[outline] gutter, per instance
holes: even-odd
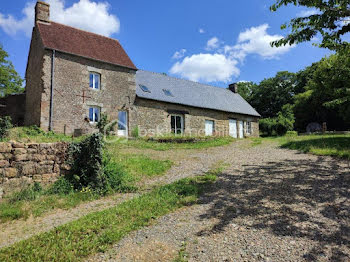
[[[49,131],[52,131],[53,127],[52,120],[53,122],[53,101],[54,83],[54,78],[55,60],[55,52],[56,52],[53,48],[52,52],[51,67],[51,78],[50,95],[50,103],[49,120]]]

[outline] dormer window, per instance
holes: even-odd
[[[164,94],[167,96],[173,97],[173,96],[172,92],[168,89],[163,89]]]
[[[100,88],[100,74],[96,73],[90,73],[90,82],[89,87],[93,89],[99,90]]]

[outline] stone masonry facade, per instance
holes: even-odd
[[[107,114],[110,119],[117,119],[119,110],[129,111],[134,102],[136,94],[135,74],[135,70],[128,69],[114,65],[63,53],[56,51],[54,59],[50,50],[44,50],[39,40],[36,38],[34,29],[27,71],[27,83],[26,114],[25,121],[26,125],[36,125],[41,127],[45,131],[49,130],[50,99],[51,89],[51,80],[52,58],[54,61],[53,94],[52,130],[59,133],[73,134],[76,129],[83,130],[83,133],[90,133],[96,130],[95,125],[91,124],[87,120],[90,106],[101,107],[101,112]],[[101,77],[101,88],[98,90],[89,88],[89,73],[98,73]],[[38,50],[39,56],[35,55],[35,50]]]
[[[66,173],[70,168],[64,163],[65,161],[69,144],[67,143],[30,143],[4,142],[0,144],[0,198],[4,195],[17,191],[18,191],[35,182],[39,182],[44,185],[46,185],[56,181],[59,176]]]
[[[171,124],[170,117],[173,111],[174,112],[183,116],[184,122],[184,135],[205,135],[205,120],[210,120],[214,121],[214,135],[219,136],[229,136],[229,119],[234,119],[238,121],[251,122],[251,134],[248,135],[246,125],[244,129],[244,137],[259,137],[259,132],[258,117],[248,116],[232,113],[208,109],[198,108],[187,106],[167,103],[158,101],[136,98],[134,110],[132,112],[130,124],[138,127],[141,136],[151,136],[155,134],[166,134],[171,132]]]

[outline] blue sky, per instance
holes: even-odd
[[[51,16],[52,20],[98,33],[118,39],[138,68],[158,72],[164,72],[174,76],[224,87],[230,82],[245,81],[253,81],[258,82],[265,78],[273,76],[279,71],[289,70],[295,72],[319,60],[331,52],[313,46],[309,43],[278,49],[269,47],[269,42],[287,33],[287,30],[280,30],[280,25],[292,18],[308,10],[294,7],[285,7],[273,13],[268,10],[273,1],[249,0],[220,0],[216,1],[208,0],[178,0],[174,1],[166,0],[107,0],[103,1],[95,0],[47,0],[51,5]],[[0,5],[0,42],[8,53],[18,72],[24,77],[30,41],[30,34],[33,23],[33,7],[36,1],[26,0],[2,1]]]

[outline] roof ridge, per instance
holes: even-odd
[[[179,77],[170,76],[166,74],[165,76],[163,73],[162,73],[151,71],[140,69],[137,71],[142,71],[151,73],[174,79],[179,80],[190,82],[203,85],[213,88],[218,88],[223,90],[227,90],[231,92],[231,91],[224,87],[220,87],[208,84],[206,84],[190,80],[181,78]]]
[[[49,22],[52,23],[63,26],[71,28],[77,30],[82,31],[82,32],[94,35],[105,38],[111,40],[118,42],[118,44],[120,44],[119,40],[99,34],[95,33],[82,29],[71,26],[64,24],[52,21]]]

